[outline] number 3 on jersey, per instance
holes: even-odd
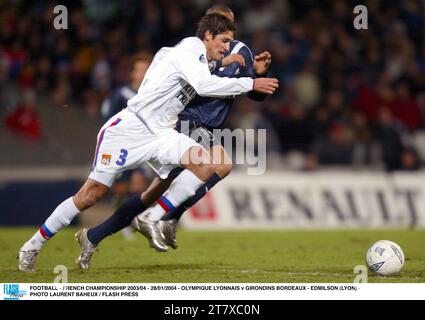
[[[126,159],[128,155],[128,151],[125,149],[121,149],[120,151],[121,153],[119,159],[116,163],[116,164],[120,166],[124,166],[126,162]]]

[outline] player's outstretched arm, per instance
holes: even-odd
[[[253,87],[253,91],[266,94],[273,94],[279,86],[279,84],[278,79],[274,78],[258,78],[254,79]]]
[[[248,77],[234,78],[222,77],[218,77],[210,73],[207,62],[204,45],[199,41],[194,41],[190,40],[182,43],[175,52],[174,63],[176,68],[187,82],[193,87],[200,96],[219,97],[244,94],[254,90],[268,94],[272,94],[278,86],[277,79],[272,80],[260,80],[255,86],[252,78]],[[260,78],[267,79],[269,78]]]

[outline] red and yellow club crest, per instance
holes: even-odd
[[[111,161],[111,155],[107,154],[102,154],[101,164],[102,163],[104,165],[109,165]]]

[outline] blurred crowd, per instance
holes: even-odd
[[[53,25],[55,1],[0,0],[0,89],[12,85],[19,87],[18,91],[1,90],[2,108],[7,111],[3,121],[10,129],[24,132],[26,136],[35,141],[42,139],[41,129],[37,124],[37,96],[47,95],[55,105],[79,108],[89,117],[99,118],[102,101],[117,87],[129,81],[131,55],[141,51],[155,53],[161,46],[173,46],[184,37],[193,35],[196,28],[196,22],[211,4],[223,3],[229,5],[235,13],[239,31],[236,38],[246,43],[256,53],[268,50],[272,55],[273,61],[269,75],[279,78],[281,85],[279,92],[260,104],[244,99],[238,101],[228,121],[227,127],[267,128],[270,135],[269,151],[287,156],[299,155],[298,169],[313,170],[321,166],[334,165],[382,168],[388,170],[418,170],[422,165],[425,153],[423,146],[425,125],[425,2],[418,0],[372,0],[364,2],[368,10],[368,29],[356,30],[353,25],[355,1],[345,0],[324,1],[304,0],[236,0],[231,2],[200,0],[155,1],[151,0],[95,0],[61,1],[68,9],[69,25],[67,30],[54,30]]]

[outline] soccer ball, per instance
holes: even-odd
[[[404,254],[400,246],[392,241],[386,240],[380,240],[373,244],[368,250],[366,256],[366,261],[370,271],[373,271],[379,275],[386,276],[396,273],[400,272],[404,264],[405,260]]]

